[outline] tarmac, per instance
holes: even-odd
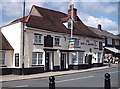
[[[72,74],[85,72],[94,71],[101,70],[109,68],[117,67],[119,65],[117,64],[111,64],[111,67],[107,66],[97,67],[93,67],[88,69],[74,70],[63,71],[49,72],[41,73],[37,74],[25,75],[4,75],[0,76],[0,82],[4,82],[15,81],[24,80],[33,79],[42,78],[46,78],[52,76],[59,76]]]

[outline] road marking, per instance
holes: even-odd
[[[110,74],[120,72],[120,71],[112,71],[114,72],[109,72]]]
[[[88,77],[84,77],[78,78],[70,79],[58,81],[55,82],[57,83],[69,81],[78,80],[82,79],[91,78],[95,76],[86,76]]]
[[[20,86],[14,86],[17,87],[28,87],[30,85],[22,85]]]

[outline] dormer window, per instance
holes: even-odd
[[[67,20],[68,25],[68,29],[73,29],[73,21],[70,17],[68,21]]]
[[[68,21],[63,23],[67,29],[73,29],[73,21],[70,17],[68,20]]]

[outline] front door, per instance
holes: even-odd
[[[61,70],[67,69],[66,68],[66,54],[65,53],[61,53]]]
[[[88,55],[88,65],[91,66],[92,64],[92,55]]]
[[[45,70],[48,71],[49,71],[49,64],[50,54],[47,52],[46,51],[45,58]]]

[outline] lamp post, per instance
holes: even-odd
[[[70,35],[69,48],[71,49],[72,47],[72,51],[74,49],[74,45],[75,41],[73,38],[73,30],[74,22],[73,24],[74,20],[74,16],[72,15],[74,15],[73,8],[74,10],[74,5],[72,3],[70,6],[70,10],[69,14],[70,12],[69,16],[70,14],[68,21],[68,29],[70,29]]]

